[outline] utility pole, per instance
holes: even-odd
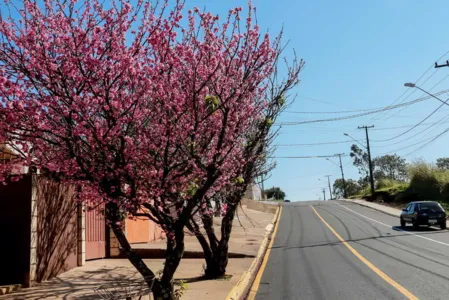
[[[438,65],[437,61],[436,63],[435,61],[435,68],[448,67],[449,67],[449,59],[448,61],[447,59],[446,64]]]
[[[325,188],[323,188],[322,192],[323,190],[323,196],[324,198],[323,197],[324,201],[326,201],[325,192]]]
[[[370,126],[359,126],[358,129],[365,129],[366,135],[367,144],[367,148],[369,164],[370,181],[371,189],[371,195],[373,196],[375,191],[374,186],[373,169],[371,157],[369,140],[368,129],[374,127],[374,125]]]
[[[330,196],[330,200],[332,200],[332,195],[333,195],[330,182],[330,176],[333,176],[331,175],[325,175],[326,178],[327,176],[329,189]]]
[[[344,198],[347,198],[348,197],[347,193],[346,184],[344,176],[343,166],[342,165],[341,156],[345,154],[344,153],[340,153],[335,155],[339,156],[340,167],[342,176],[343,186]]]

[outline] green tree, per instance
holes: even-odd
[[[264,192],[268,199],[269,198],[274,198],[278,200],[284,200],[286,195],[285,192],[282,191],[280,187],[274,187],[269,189],[268,189],[264,191]]]
[[[375,168],[374,176],[376,180],[381,178],[385,178],[393,180],[397,180],[401,181],[407,179],[407,167],[406,160],[395,154],[392,155],[386,155],[377,157],[373,160]]]
[[[357,167],[360,175],[363,178],[369,178],[369,158],[368,153],[359,147],[355,144],[353,144],[350,149],[351,149],[350,156],[353,160],[353,165]],[[374,167],[374,160],[373,162],[373,169]]]
[[[348,179],[346,180],[345,181],[348,198],[350,196],[356,195],[360,193],[362,189],[358,182],[352,179]],[[344,197],[344,187],[343,180],[341,179],[336,179],[333,185],[333,189],[334,193],[337,198],[341,198]]]
[[[394,180],[405,180],[407,177],[407,167],[406,160],[395,154],[392,155],[385,155],[372,159],[373,173],[374,178],[377,180],[382,178],[386,178]],[[357,167],[360,175],[359,184],[364,185],[364,183],[369,184],[369,162],[368,153],[356,145],[354,143],[351,147],[350,157],[353,159],[353,165]],[[448,160],[448,169],[449,167],[449,158]]]
[[[445,170],[449,170],[449,158],[438,158],[436,162],[436,166],[440,169]]]

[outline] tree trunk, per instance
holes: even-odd
[[[215,200],[215,208],[214,217],[220,217],[221,211],[221,205],[219,200]]]
[[[141,258],[136,253],[131,247],[123,231],[121,220],[118,209],[117,205],[114,203],[107,203],[106,206],[106,218],[109,222],[109,224],[126,256],[131,263],[136,269],[143,277],[150,291],[153,287],[155,278],[155,274],[148,268]]]
[[[153,295],[155,300],[175,300],[173,284],[172,282],[165,283],[160,280],[157,280],[154,285],[153,288]]]
[[[237,204],[233,205],[230,205],[228,210],[223,218],[221,226],[221,239],[218,247],[217,260],[218,276],[222,276],[225,274],[228,263],[228,259],[229,241],[231,235],[234,217],[235,217],[235,212],[237,208]]]
[[[206,262],[206,267],[205,272],[206,270],[206,277],[207,275],[207,270],[208,266],[213,264],[213,253],[211,248],[207,240],[200,230],[200,229],[197,223],[192,219],[191,222],[188,223],[186,227],[193,233],[194,233],[203,250]]]
[[[155,300],[175,300],[173,280],[174,275],[181,260],[183,256],[185,247],[184,242],[184,231],[183,227],[175,230],[175,239],[173,240],[168,237],[167,240],[167,247],[165,263],[161,279],[157,281],[153,289],[153,293]]]
[[[212,279],[221,277],[225,275],[228,262],[228,253],[229,247],[228,245],[232,229],[232,223],[234,218],[237,205],[231,205],[228,210],[222,221],[221,230],[221,234],[222,236],[220,242],[216,237],[213,225],[213,219],[209,217],[203,218],[203,224],[209,240],[209,244],[202,233],[200,232],[198,227],[193,228],[191,227],[197,224],[192,224],[187,227],[194,233],[202,247],[205,257],[206,262],[205,277]]]

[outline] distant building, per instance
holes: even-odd
[[[246,191],[245,196],[245,198],[258,201],[262,200],[262,191],[260,187],[255,183],[254,182],[250,184],[249,184]]]

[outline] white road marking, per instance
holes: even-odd
[[[423,239],[437,243],[445,246],[449,246],[449,244],[420,235],[412,233],[413,232],[406,231],[396,227],[396,228],[392,229],[395,230],[400,231]],[[345,205],[337,204],[348,210],[362,217],[377,223],[387,227],[392,228],[393,226],[381,222],[368,217],[344,206]]]

